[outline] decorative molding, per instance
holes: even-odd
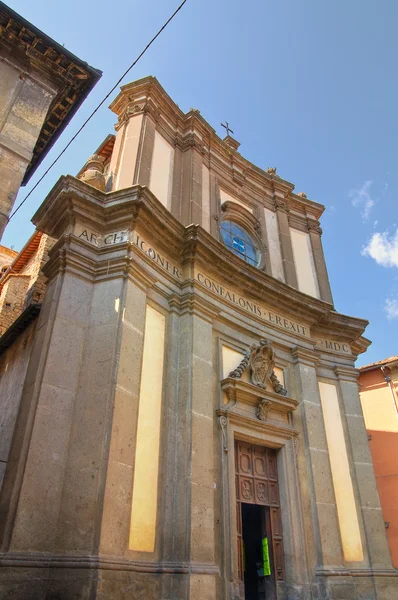
[[[146,573],[156,573],[185,574],[192,573],[218,575],[220,574],[219,568],[216,564],[210,563],[206,563],[178,561],[171,561],[153,562],[145,560],[128,559],[114,556],[99,555],[54,555],[50,556],[37,553],[24,553],[8,553],[0,554],[0,567],[19,567],[42,568],[87,569],[91,570],[98,569],[122,571],[130,571]]]
[[[311,233],[311,232],[315,233],[319,235],[322,235],[323,232],[318,221],[314,221],[309,219],[307,219],[307,227],[309,232]]]
[[[274,206],[276,211],[281,211],[286,213],[287,215],[290,211],[290,209],[287,201],[278,197],[274,197]]]
[[[358,378],[360,374],[360,371],[354,367],[347,367],[337,365],[333,370],[337,377],[341,381],[347,381],[357,383]]]
[[[273,391],[267,391],[252,384],[230,376],[221,381],[221,390],[225,392],[230,403],[236,405],[237,402],[252,405],[256,407],[264,399],[271,400],[271,408],[276,410],[282,414],[286,414],[295,410],[299,403],[297,400],[284,396]]]
[[[330,304],[302,293],[248,263],[242,270],[242,260],[231,252],[215,237],[198,225],[183,226],[155,197],[148,189],[138,185],[108,193],[98,190],[71,176],[60,178],[34,216],[33,221],[40,231],[58,239],[70,231],[72,224],[84,223],[101,233],[132,228],[139,222],[141,235],[147,236],[149,241],[158,240],[158,250],[165,253],[179,267],[184,266],[184,281],[192,285],[193,266],[217,265],[217,276],[225,287],[244,289],[249,301],[263,303],[267,298],[267,309],[274,309],[281,313],[301,315],[312,335],[319,337],[339,337],[342,341],[351,344],[354,356],[365,349],[370,342],[361,336],[367,324],[366,320],[340,314],[333,310]],[[89,253],[87,243],[80,259],[87,263],[90,278],[98,265],[98,249],[92,247]],[[100,249],[100,257],[110,257],[108,250]]]
[[[261,398],[259,403],[257,407],[257,418],[262,421],[267,421],[268,414],[272,406],[272,401],[269,400],[264,398]]]
[[[274,372],[275,362],[275,354],[273,348],[272,343],[265,339],[261,339],[258,345],[253,344],[237,368],[229,373],[229,377],[240,379],[248,366],[250,370],[251,383],[263,389],[267,389],[267,382],[270,382],[275,392],[285,396],[288,391],[282,386]]]
[[[392,569],[384,568],[386,569],[378,568],[352,568],[352,569],[341,567],[329,568],[325,567],[323,568],[319,567],[315,569],[315,576],[340,577],[398,577],[398,570],[391,568]]]
[[[305,364],[309,366],[314,367],[318,364],[319,360],[318,354],[313,350],[297,346],[292,349],[292,355],[294,364]]]
[[[218,416],[219,425],[221,430],[222,436],[223,445],[223,449],[225,453],[228,453],[228,433],[227,429],[228,423],[228,419],[225,415],[222,415]]]

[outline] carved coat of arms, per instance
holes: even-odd
[[[271,343],[267,339],[263,339],[257,344],[253,344],[248,352],[236,369],[229,373],[229,377],[240,378],[248,366],[250,369],[251,383],[263,389],[267,389],[267,383],[270,382],[274,391],[282,395],[286,395],[287,391],[279,381],[274,372],[275,362],[275,354]]]
[[[253,384],[265,389],[267,385],[266,381],[270,378],[275,366],[274,351],[268,341],[263,339],[258,346],[253,344],[250,349],[250,358],[249,362],[251,371],[251,380]]]

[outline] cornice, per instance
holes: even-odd
[[[199,110],[193,108],[185,114],[170,97],[155,77],[149,76],[121,87],[120,91],[109,107],[112,111],[118,115],[119,121],[125,119],[131,110],[133,115],[144,111],[150,113],[158,124],[174,142],[176,146],[184,150],[188,147],[195,147],[203,154],[208,154],[210,162],[216,164],[232,178],[240,186],[244,184],[260,190],[269,189],[281,194],[288,200],[290,205],[304,215],[308,214],[319,220],[325,206],[293,193],[295,186],[275,173],[260,168],[246,159],[224,139],[220,138],[211,125],[204,119]]]
[[[227,377],[221,381],[221,388],[226,394],[230,403],[235,403],[239,401],[249,404],[256,405],[262,398],[266,398],[271,403],[270,407],[279,412],[285,414],[294,411],[300,403],[296,400],[282,395],[270,390],[260,388],[243,380],[232,377]]]
[[[248,264],[230,251],[217,239],[198,225],[183,226],[156,198],[146,187],[136,185],[129,188],[108,193],[98,190],[71,176],[60,178],[32,219],[39,230],[54,237],[72,232],[73,223],[79,217],[96,225],[100,233],[138,228],[140,233],[147,235],[157,248],[179,264],[187,268],[197,265],[206,270],[207,274],[221,280],[226,285],[243,290],[251,298],[307,322],[313,335],[337,335],[349,343],[355,342],[359,350],[367,344],[361,336],[368,322],[364,320],[346,316],[334,311],[331,304],[303,293]],[[192,272],[185,271],[185,279],[192,279]]]

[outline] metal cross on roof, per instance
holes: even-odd
[[[225,124],[221,123],[221,127],[222,125],[226,130],[227,135],[228,137],[229,133],[232,133],[233,135],[234,131],[233,130],[229,128],[229,124],[226,120]]]

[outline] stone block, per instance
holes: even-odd
[[[308,445],[312,448],[316,448],[322,450],[327,450],[327,445],[321,406],[308,402],[304,401],[303,405],[307,429]]]
[[[335,566],[343,564],[343,560],[338,522],[336,506],[325,504],[317,504],[317,509],[321,542],[321,548],[323,564],[325,566]]]
[[[56,568],[50,570],[50,578],[46,595],[44,600],[90,600],[95,597],[97,573],[96,569],[80,569],[64,568],[62,569]]]
[[[115,394],[110,451],[111,458],[123,464],[133,466],[135,457],[135,436],[137,424],[138,408],[138,396],[130,394],[127,391],[117,387]]]
[[[102,517],[100,552],[106,554],[123,556],[128,547],[130,527],[132,491],[133,487],[133,470],[132,466],[111,460],[108,464],[105,498]]]
[[[354,462],[368,463],[372,463],[372,461],[363,416],[353,416],[347,415],[347,422],[351,444],[352,451]]]
[[[132,571],[102,570],[99,574],[98,584],[95,599],[100,600],[160,600],[161,596],[161,575],[154,573],[141,573]]]
[[[397,600],[398,596],[398,577],[397,575],[394,577],[375,577],[375,583],[377,595],[377,600]]]
[[[368,464],[360,463],[356,463],[355,466],[359,488],[361,503],[362,506],[368,508],[380,508],[380,502],[375,479],[373,463]]]
[[[47,362],[43,376],[43,380],[50,384],[72,390],[76,389],[82,358],[85,329],[79,325],[70,322],[63,319],[57,319],[53,326],[52,336],[48,351]]]
[[[192,453],[191,474],[192,482],[200,486],[212,487],[215,482],[215,468],[213,440],[214,436],[213,423],[212,419],[194,414],[192,416]]]
[[[311,449],[310,451],[314,485],[316,500],[317,502],[331,504],[335,504],[335,497],[332,478],[328,453],[324,451],[319,451],[315,449]]]
[[[355,588],[354,581],[349,577],[329,577],[328,584],[329,592],[331,600],[357,600],[356,590]]]
[[[358,600],[377,600],[376,595],[375,587],[372,578],[368,577],[354,577],[354,583]]]
[[[99,325],[103,325],[110,322],[114,322],[117,318],[122,294],[122,287],[123,283],[121,279],[113,279],[113,280],[97,283],[94,288],[92,297],[89,326]]]
[[[61,291],[57,308],[57,316],[83,326],[87,326],[91,307],[91,299],[93,292],[93,284],[67,273],[65,273]]]
[[[212,420],[214,415],[213,380],[213,368],[212,363],[196,356],[193,356],[192,373],[192,410],[196,413],[203,415]]]
[[[13,550],[44,551],[49,551],[53,550],[57,524],[59,507],[62,490],[63,477],[66,460],[72,415],[70,411],[64,411],[39,405],[36,415],[25,472],[13,534],[11,546]]]
[[[365,531],[368,542],[369,556],[372,567],[391,568],[391,559],[389,550],[387,540],[381,509],[365,509],[362,510]]]
[[[214,489],[192,484],[191,487],[191,561],[204,562],[208,562],[213,563],[215,556],[215,535],[214,531],[215,527],[214,509],[215,493]]]
[[[216,597],[217,581],[215,575],[197,574],[191,574],[190,579],[190,600],[215,600],[217,596]]]
[[[348,415],[363,415],[358,388],[358,384],[355,382],[340,380],[340,384],[345,410]]]
[[[122,337],[118,354],[118,370],[117,379],[118,385],[134,394],[138,395],[140,390],[140,385],[142,362],[144,338],[144,333],[136,327],[134,327],[127,323],[123,323]],[[143,321],[139,326],[143,326]]]

